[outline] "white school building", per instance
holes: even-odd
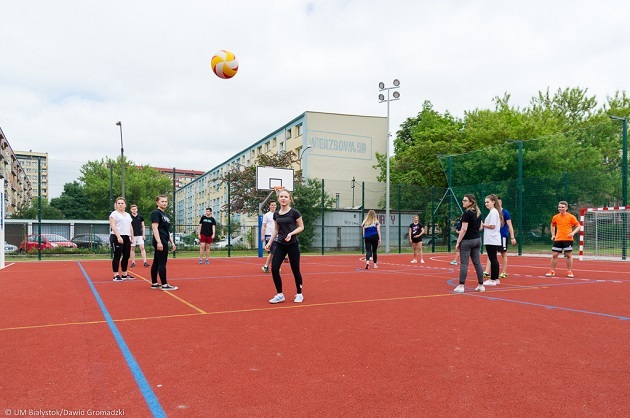
[[[223,224],[227,223],[227,214],[221,209],[227,201],[227,185],[219,181],[219,177],[225,174],[235,166],[251,166],[259,155],[293,151],[298,156],[303,156],[292,165],[295,170],[302,169],[303,177],[329,181],[350,181],[354,179],[360,182],[369,182],[376,183],[379,170],[373,167],[377,164],[376,153],[386,155],[387,117],[338,114],[307,111],[277,129],[183,187],[177,191],[175,200],[176,206],[175,221],[177,225],[196,225],[207,206],[211,207],[215,218]],[[348,207],[357,205],[351,192],[336,195],[340,207]],[[231,216],[243,226],[256,225],[258,220],[254,217],[243,217],[235,213]],[[365,206],[369,208],[377,208],[381,194],[366,197]]]

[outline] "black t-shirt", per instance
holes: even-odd
[[[152,212],[151,217],[151,223],[158,223],[158,232],[160,240],[163,245],[168,245],[170,238],[170,220],[167,215],[162,211],[157,209]],[[157,240],[153,236],[152,243],[155,248],[157,245]]]
[[[423,225],[420,221],[418,224],[412,223],[409,227],[411,230],[411,239],[417,242],[421,241],[421,237],[416,237],[416,235],[419,235],[422,231]]]
[[[292,208],[286,213],[281,215],[278,211],[274,212],[273,216],[274,220],[278,226],[278,232],[277,239],[279,244],[289,245],[298,242],[296,235],[292,235],[290,241],[286,243],[285,239],[289,233],[293,232],[297,227],[297,219],[301,218],[301,214],[296,208]]]
[[[138,213],[135,217],[131,215],[132,220],[131,223],[134,235],[135,236],[142,237],[142,223],[144,219],[142,215]]]
[[[216,221],[212,216],[208,217],[207,218],[204,214],[200,219],[199,223],[201,226],[201,234],[207,236],[212,236],[213,234],[213,226],[216,227]]]
[[[461,221],[463,223],[467,222],[468,226],[465,234],[463,240],[480,238],[480,231],[479,231],[481,224],[481,216],[477,216],[477,211],[465,210],[462,216]]]

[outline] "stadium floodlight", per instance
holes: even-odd
[[[389,103],[392,101],[399,100],[400,94],[397,90],[393,94],[393,98],[390,98],[390,90],[399,88],[401,82],[397,79],[394,79],[393,83],[393,87],[385,87],[385,83],[381,82],[379,84],[380,91],[387,90],[387,98],[386,100],[384,94],[379,94],[378,98],[380,103],[387,102],[387,116],[386,147],[386,212],[385,229],[386,233],[385,246],[385,252],[390,253],[390,175],[390,108]]]

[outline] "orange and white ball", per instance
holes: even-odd
[[[235,76],[238,70],[238,62],[234,54],[227,50],[221,50],[214,55],[211,60],[211,67],[214,73],[219,77],[223,79],[229,79]]]

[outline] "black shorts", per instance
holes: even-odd
[[[507,252],[508,248],[509,241],[508,237],[501,237],[501,247],[500,252]]]
[[[552,251],[555,252],[562,253],[564,250],[565,254],[567,252],[572,252],[572,249],[573,241],[555,241],[553,242]]]
[[[413,242],[411,243],[422,243],[422,241],[421,237],[416,238],[412,237],[411,241]]]

